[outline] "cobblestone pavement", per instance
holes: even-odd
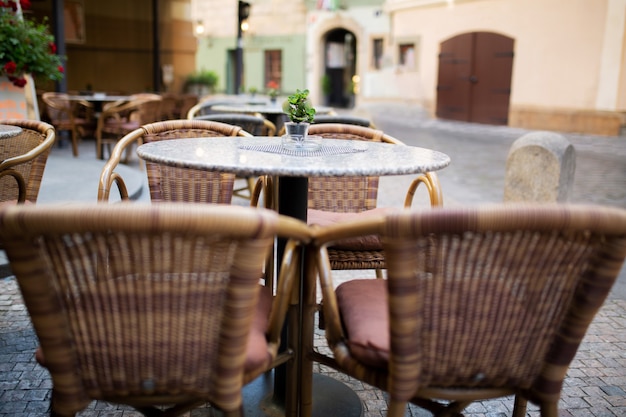
[[[411,145],[432,148],[451,155],[452,164],[438,173],[447,205],[470,204],[502,201],[505,161],[511,142],[528,132],[520,129],[431,120],[420,110],[407,105],[363,105],[356,113],[372,117],[378,127]],[[626,311],[625,268],[623,268],[618,283],[591,326],[567,375],[560,405],[559,417],[584,416],[606,417],[626,416]],[[35,363],[33,356],[37,343],[14,278],[0,278],[0,416],[47,416],[51,383],[46,371]],[[578,156],[572,202],[589,202],[626,207],[626,137],[610,138],[579,135],[565,135],[574,145]],[[378,390],[317,364],[315,370],[344,382],[356,392],[363,402],[365,417],[384,416],[386,411],[385,395]],[[502,417],[511,415],[512,398],[475,402],[464,412],[467,417]],[[402,205],[408,177],[381,178],[380,205]],[[95,402],[79,416],[108,417],[139,416],[135,411],[101,402]],[[80,158],[93,158],[93,144],[85,141]],[[410,405],[405,416],[430,416],[428,412]],[[315,337],[317,349],[326,349],[322,331],[317,331]],[[213,414],[208,407],[188,413],[192,416],[208,416]],[[537,408],[529,404],[528,416],[539,416]],[[351,273],[339,278],[352,278]]]

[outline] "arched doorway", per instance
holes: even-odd
[[[325,104],[330,106],[344,108],[352,106],[354,101],[353,78],[356,73],[356,38],[354,33],[342,28],[332,30],[327,33],[324,39],[325,60],[324,71],[322,78],[322,92]]]
[[[474,32],[456,36],[441,43],[439,58],[439,68],[437,88],[437,118],[498,125],[507,125],[514,53],[514,40],[506,36],[488,32]]]

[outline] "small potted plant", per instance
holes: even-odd
[[[283,105],[283,110],[288,116],[291,122],[286,122],[285,125],[286,134],[291,137],[291,139],[297,142],[305,141],[309,126],[314,120],[316,111],[308,99],[309,91],[308,89],[302,90],[297,89],[295,94],[289,95]]]
[[[267,93],[270,98],[271,103],[276,103],[276,98],[277,100],[279,86],[277,82],[273,80],[270,80],[267,84]]]
[[[218,75],[213,71],[207,70],[203,70],[188,75],[185,81],[185,90],[200,97],[208,95],[213,93],[214,89],[217,84],[219,79]]]

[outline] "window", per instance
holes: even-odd
[[[372,67],[375,69],[382,69],[383,49],[384,43],[382,38],[374,38],[372,44]]]
[[[282,88],[282,50],[265,50],[265,87],[272,81],[278,85],[278,89]]]
[[[415,47],[413,43],[399,44],[399,65],[405,67],[409,69],[415,69]]]

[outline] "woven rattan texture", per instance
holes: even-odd
[[[188,406],[209,402],[226,411],[241,411],[241,386],[268,369],[277,353],[278,340],[293,281],[290,275],[280,282],[286,288],[277,290],[274,317],[269,318],[272,337],[256,348],[266,349],[264,361],[249,368],[247,340],[259,299],[259,281],[267,254],[276,236],[306,238],[306,225],[291,219],[280,218],[275,212],[243,207],[164,203],[155,205],[118,204],[62,205],[8,207],[0,213],[0,238],[9,242],[7,252],[41,345],[44,360],[53,380],[52,406],[55,411],[65,415],[80,411],[94,398],[134,406],[184,404]]]
[[[196,169],[173,167],[147,162],[146,169],[151,198],[153,202],[171,201],[231,204],[235,175],[231,174]],[[139,144],[159,141],[192,138],[226,136],[251,136],[240,127],[217,122],[182,119],[154,123],[143,126],[121,139],[114,149],[111,156],[104,169],[100,181],[99,200],[107,200],[113,183],[124,180],[116,176],[114,170],[121,160],[128,148]]]
[[[368,359],[351,347],[351,325],[372,326],[367,323],[359,323],[358,309],[349,312],[336,303],[328,265],[320,258],[326,332],[335,357],[329,363],[350,375],[389,392],[391,398],[389,415],[402,417],[406,400],[433,409],[438,408],[423,399],[433,398],[459,400],[459,412],[473,400],[517,394],[519,399],[527,398],[542,406],[546,416],[555,416],[563,379],[589,324],[607,296],[626,256],[626,211],[611,208],[584,206],[503,206],[489,208],[441,209],[418,213],[407,211],[389,215],[386,221],[372,220],[335,227],[332,239],[379,233],[383,240],[388,273],[386,302],[380,304],[381,314],[388,309],[388,329],[380,329],[381,338],[387,339],[388,366],[367,366]],[[351,306],[369,307],[355,300],[376,280],[363,280]],[[322,246],[326,241],[322,236],[317,243]]]
[[[11,119],[12,120],[0,120],[0,124],[19,126],[23,129],[19,135],[9,138],[0,139],[0,202],[18,200],[19,188],[16,176],[23,179],[25,186],[25,201],[36,203],[49,151],[55,140],[55,132],[53,127],[47,123],[35,121]]]

